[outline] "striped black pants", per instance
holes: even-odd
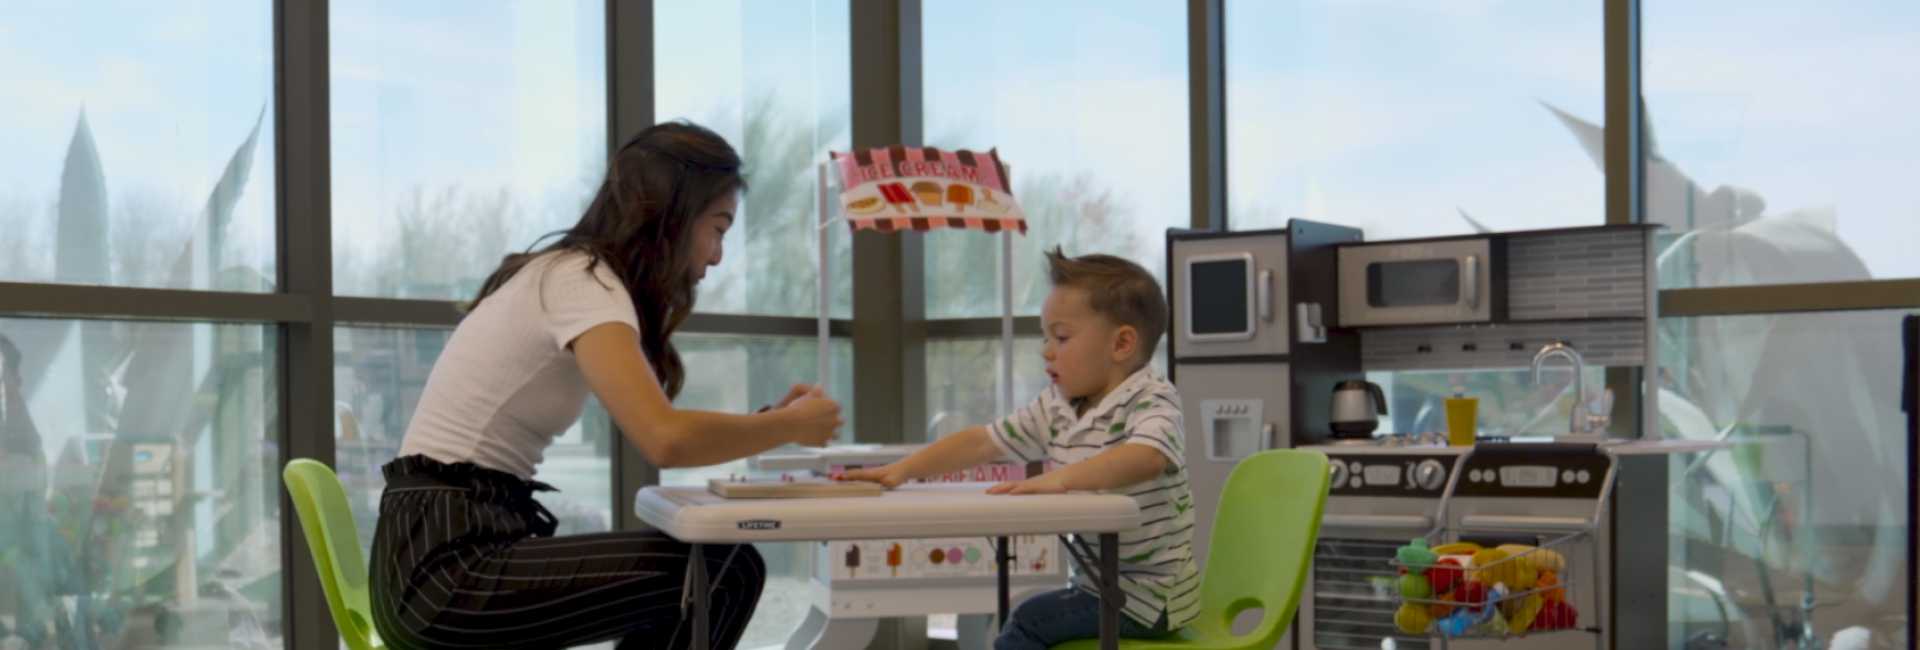
[[[555,520],[530,494],[552,488],[468,463],[446,464],[421,456],[407,456],[383,467],[386,482],[369,568],[374,624],[388,647],[404,649],[558,648],[618,639],[620,648],[687,648],[691,642],[691,601],[686,590],[691,547],[654,530],[553,537]],[[703,546],[710,586],[710,639],[714,649],[734,648],[750,619],[765,580],[764,562],[751,546]]]

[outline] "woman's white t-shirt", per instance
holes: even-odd
[[[625,323],[638,331],[637,316],[623,283],[604,262],[589,270],[585,253],[558,250],[535,258],[463,318],[434,366],[401,444],[400,456],[419,454],[447,463],[469,462],[530,479],[552,439],[579,419],[589,389],[569,347],[572,340],[594,326],[610,322]]]

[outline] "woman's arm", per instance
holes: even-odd
[[[834,432],[842,423],[839,406],[834,400],[811,396],[798,398],[785,406],[748,416],[674,408],[638,346],[636,330],[624,323],[606,323],[593,327],[574,339],[571,347],[586,381],[627,438],[653,465],[665,468],[710,465],[746,457],[789,442],[821,447],[833,439]]]

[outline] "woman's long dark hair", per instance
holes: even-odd
[[[677,396],[684,385],[684,366],[669,337],[692,312],[695,298],[693,268],[706,260],[689,260],[691,223],[716,199],[745,190],[741,158],[723,138],[704,127],[684,122],[658,124],[644,129],[612,156],[607,175],[581,219],[570,229],[556,233],[559,239],[541,249],[507,256],[481,287],[473,307],[495,292],[536,256],[556,250],[575,250],[589,255],[589,271],[597,264],[606,264],[625,285],[639,319],[641,347],[670,398]]]

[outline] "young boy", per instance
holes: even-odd
[[[846,479],[873,481],[891,487],[913,479],[966,468],[1005,458],[1026,462],[1045,460],[1047,471],[1036,477],[998,484],[988,490],[994,494],[1032,494],[1093,491],[1133,496],[1144,514],[1141,526],[1120,533],[1120,586],[1126,597],[1120,631],[1126,637],[1157,637],[1188,624],[1199,612],[1198,576],[1191,552],[1192,502],[1183,461],[1183,420],[1175,387],[1148,365],[1168,322],[1168,309],[1159,285],[1146,270],[1127,260],[1103,254],[1068,259],[1057,247],[1047,254],[1053,288],[1043,307],[1044,359],[1052,384],[1034,401],[990,426],[976,426],[951,435],[893,464],[848,472]],[[1018,606],[995,645],[997,650],[1043,650],[1064,641],[1098,636],[1097,546],[1092,535],[1076,535],[1068,543],[1076,564],[1072,587],[1035,596]]]

